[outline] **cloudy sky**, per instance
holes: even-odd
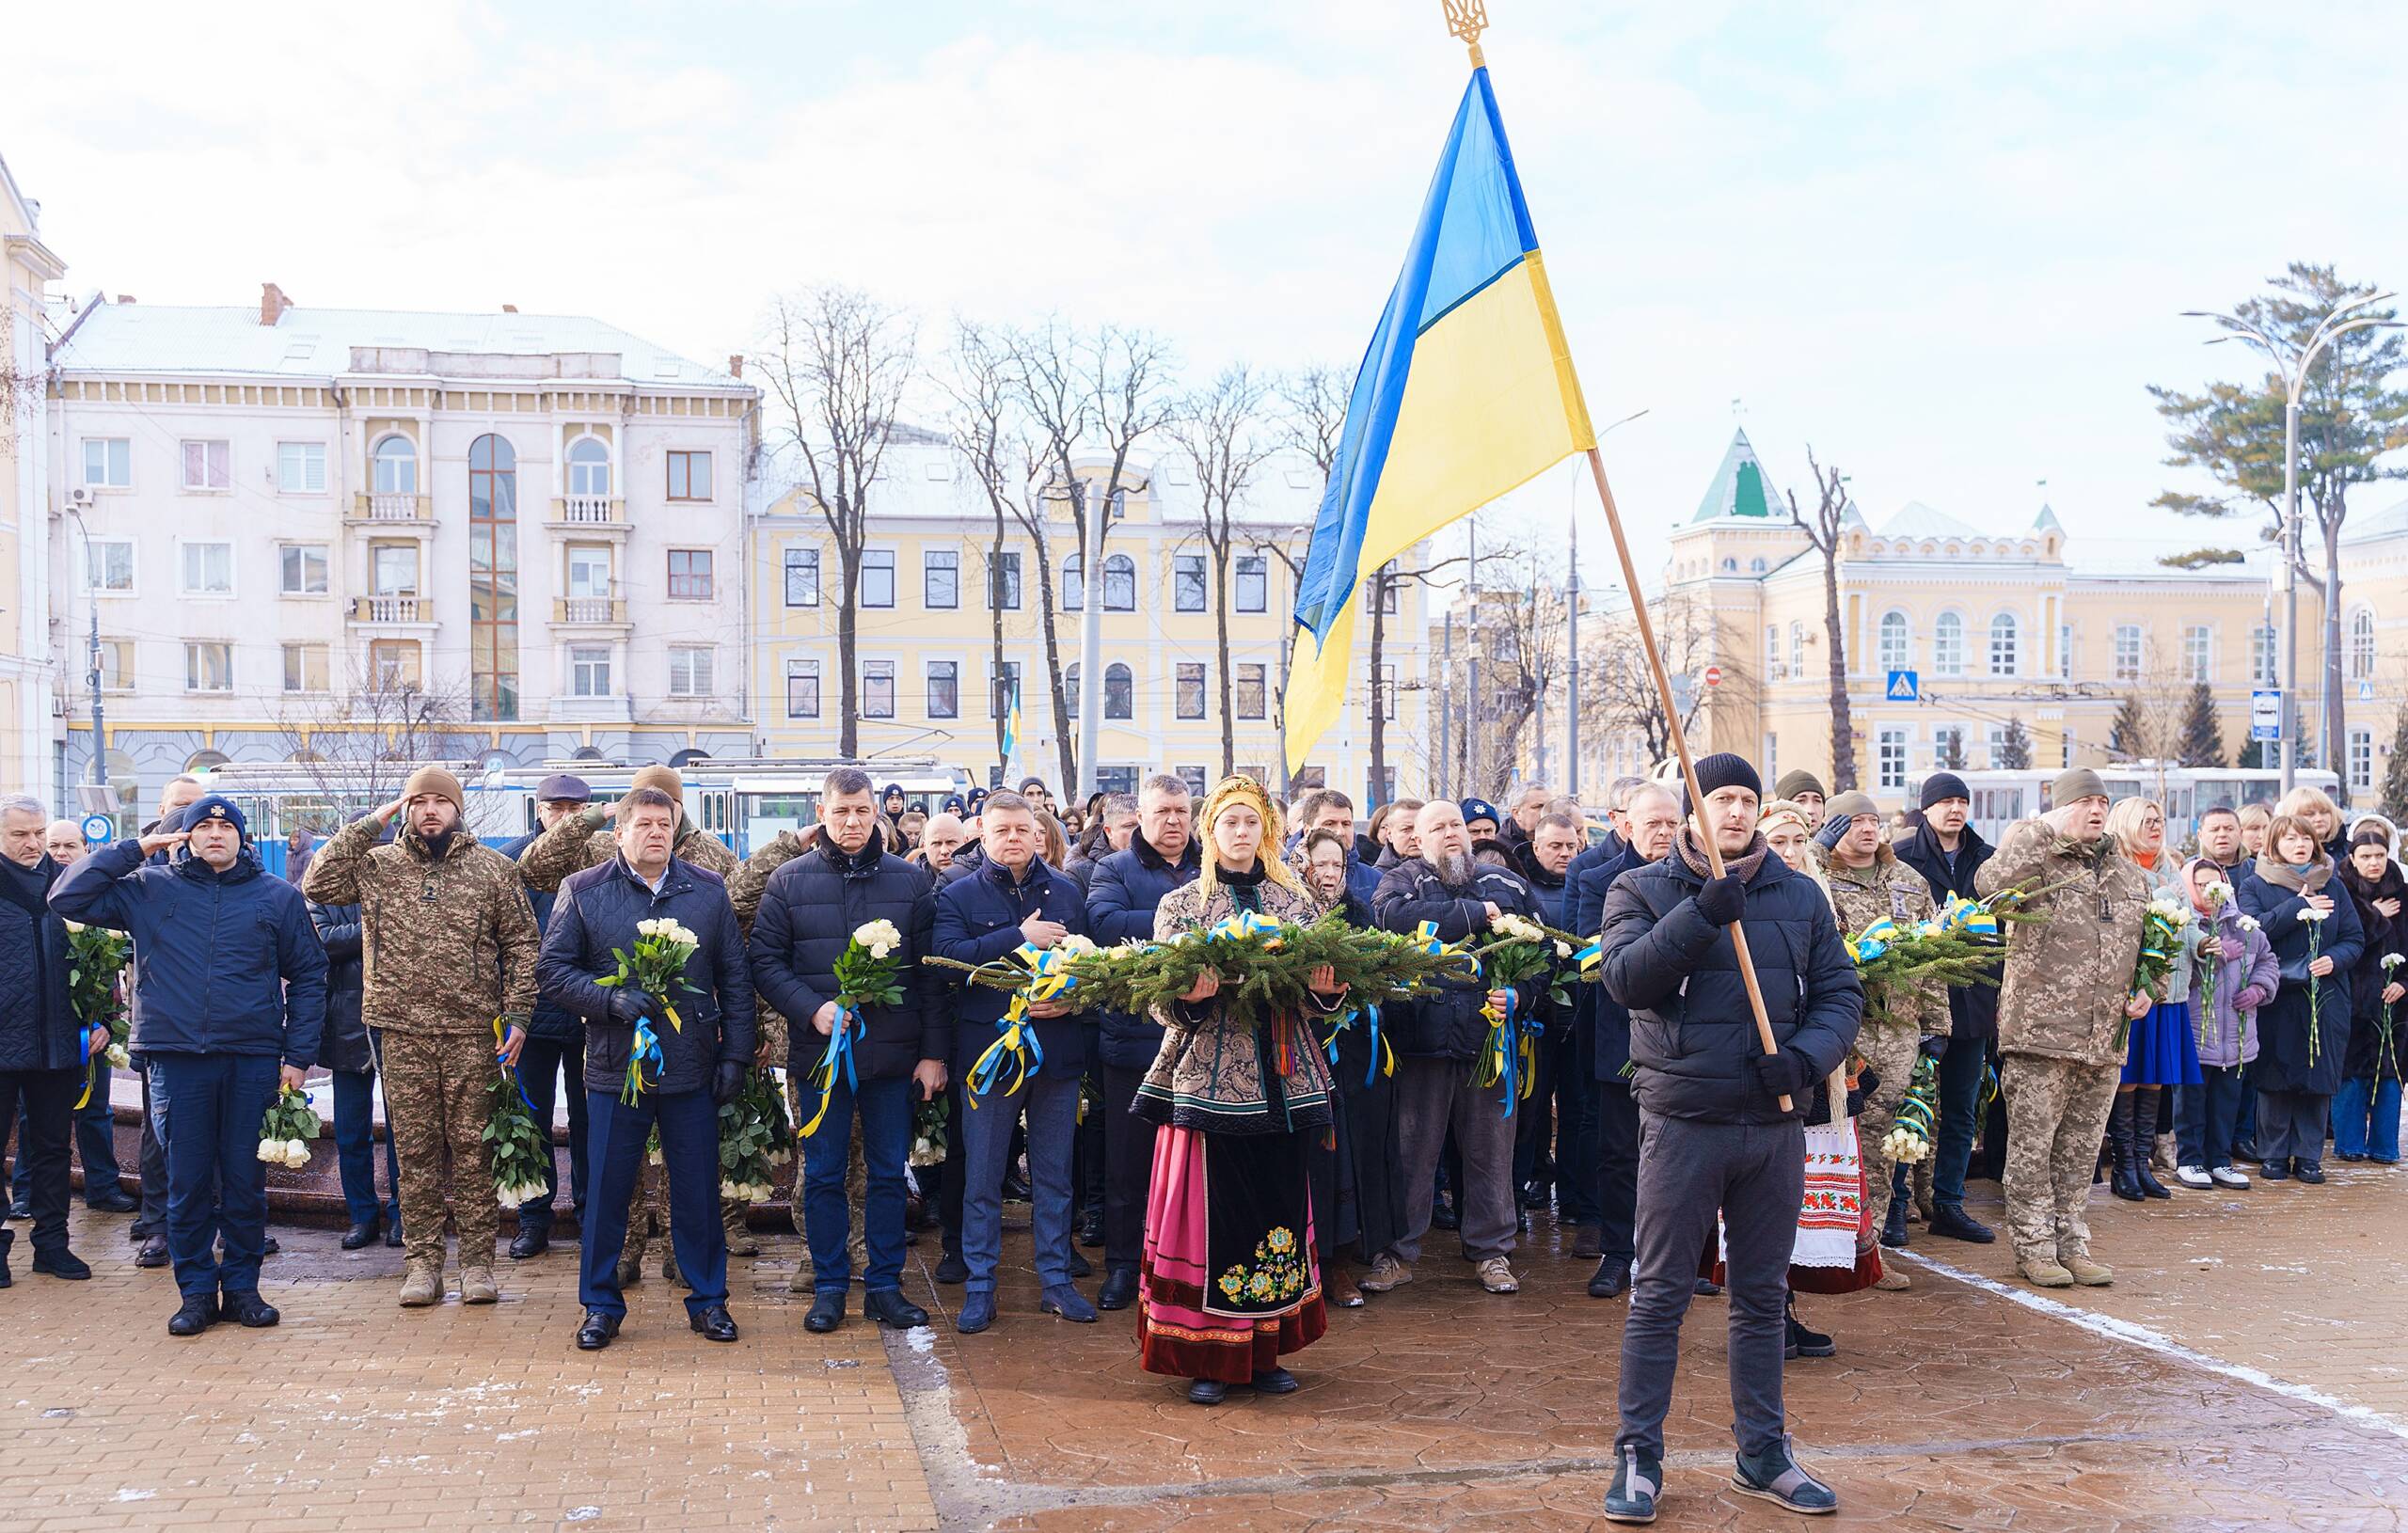
[[[707,4],[418,4],[405,8],[117,5],[96,15],[55,6],[11,28],[25,50],[0,98],[0,147],[71,270],[69,285],[159,302],[250,304],[269,278],[307,305],[591,312],[704,360],[748,349],[767,294],[822,279],[863,285],[921,311],[934,339],[949,317],[1108,319],[1161,330],[1198,374],[1239,357],[1268,368],[1357,359],[1394,273],[1465,74],[1434,0]],[[2021,527],[2047,498],[2076,535],[2232,540],[2147,509],[2170,480],[2146,383],[2189,384],[2243,362],[2178,311],[2231,305],[2294,257],[2337,262],[2349,277],[2408,283],[2408,199],[2399,196],[2408,9],[2390,5],[2030,1],[2016,8],[1492,0],[1488,57],[1594,418],[1650,412],[1608,441],[1617,491],[1652,572],[1669,526],[1691,514],[1735,424],[1744,424],[1782,484],[1806,485],[1805,447],[1846,467],[1873,523],[1919,499],[1983,528]],[[1543,516],[1569,514],[1576,487],[1565,472],[1525,492]],[[2361,511],[2408,497],[2386,485]]]

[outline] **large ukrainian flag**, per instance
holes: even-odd
[[[1404,263],[1354,383],[1338,453],[1312,535],[1294,612],[1299,627],[1284,706],[1286,750],[1293,769],[1344,709],[1355,620],[1366,577],[1421,539],[1595,442],[1485,67],[1476,68],[1452,125]]]

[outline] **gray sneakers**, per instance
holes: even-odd
[[[1635,1445],[1623,1446],[1617,1473],[1604,1501],[1603,1513],[1608,1521],[1628,1524],[1648,1524],[1654,1522],[1662,1481],[1661,1462],[1641,1452]]]
[[[1745,1455],[1737,1456],[1732,1484],[1740,1493],[1774,1502],[1792,1511],[1810,1515],[1835,1513],[1839,1505],[1835,1492],[1798,1465],[1790,1438],[1784,1436],[1780,1446],[1752,1461]]]

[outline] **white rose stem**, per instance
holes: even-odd
[[[1624,588],[1630,597],[1636,625],[1663,713],[1713,877],[1725,877],[1724,863],[1714,837],[1703,829],[1704,795],[1701,792],[1694,766],[1645,604],[1642,586],[1634,563],[1599,450],[1592,444],[1586,454],[1624,577]],[[1769,1056],[1779,1052],[1769,1023],[1768,1015],[1741,922],[1734,921],[1726,929],[1731,940],[1763,1052]],[[1793,1110],[1792,1098],[1785,1093],[1778,1100],[1783,1113]]]

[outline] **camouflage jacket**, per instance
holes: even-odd
[[[1930,921],[1936,914],[1936,906],[1924,877],[1899,861],[1887,841],[1878,846],[1873,863],[1861,869],[1846,866],[1834,853],[1824,860],[1823,872],[1842,933],[1852,938],[1879,918],[1891,918],[1902,925]],[[1921,1035],[1948,1035],[1951,1026],[1945,986],[1927,981],[1911,987],[1911,994],[1889,993],[1868,997],[1865,1026],[1913,1026]],[[1884,986],[1885,993],[1898,988]]]
[[[520,854],[517,868],[527,889],[535,893],[553,893],[569,875],[607,862],[617,854],[618,846],[600,804],[564,817],[544,832]],[[673,846],[673,856],[732,881],[738,861],[723,843],[697,829],[681,812]]]
[[[499,1016],[524,1025],[535,1001],[539,930],[516,865],[463,830],[453,832],[439,859],[415,832],[405,830],[388,845],[378,845],[384,827],[368,815],[340,830],[314,858],[303,883],[303,894],[321,905],[360,907],[363,1019],[369,1028],[418,1034],[485,1034]]]
[[[794,830],[783,830],[725,876],[731,901],[741,928],[748,938],[769,877],[787,861],[808,850],[810,845]]]
[[[2067,842],[2043,822],[2029,819],[2012,826],[1977,877],[1977,891],[1985,897],[2012,885],[2043,892],[2026,909],[2046,919],[2011,927],[2002,978],[1998,1045],[2003,1053],[2064,1059],[2101,1066],[2120,1063],[2125,1053],[2116,1040],[2136,970],[2143,938],[2143,919],[2152,890],[2146,874],[2115,849],[2111,836],[2088,846]]]

